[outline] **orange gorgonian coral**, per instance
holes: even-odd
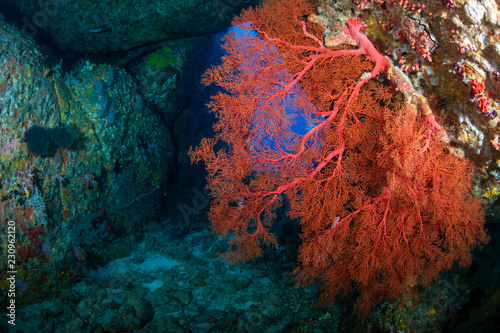
[[[359,293],[358,310],[367,312],[377,300],[415,294],[415,283],[426,285],[443,269],[449,269],[456,260],[463,266],[471,262],[470,248],[487,240],[481,201],[470,196],[472,164],[449,154],[438,125],[432,115],[416,112],[417,108],[403,101],[403,95],[386,80],[377,80],[391,66],[361,31],[361,23],[353,19],[348,21],[344,32],[358,44],[357,48],[341,45],[331,49],[323,45],[323,27],[306,20],[314,10],[313,2],[303,0],[267,0],[261,7],[244,11],[233,23],[240,28],[227,34],[224,47],[227,52],[221,65],[208,70],[202,81],[207,84],[215,83],[223,89],[212,100],[210,107],[217,117],[215,138],[202,140],[200,146],[190,152],[192,161],[206,163],[208,187],[213,197],[209,214],[214,231],[223,236],[230,236],[231,251],[223,256],[233,262],[249,260],[262,254],[261,245],[277,245],[277,239],[269,230],[278,209],[286,202],[289,217],[300,221],[302,242],[295,274],[300,283],[306,285],[318,280],[323,284],[322,301],[331,302],[339,292],[353,290]],[[298,117],[306,119],[309,126],[304,134],[294,130]]]

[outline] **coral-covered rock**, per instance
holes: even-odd
[[[15,28],[3,22],[0,26],[0,197],[0,217],[3,222],[14,221],[17,227],[19,280],[25,283],[27,295],[22,298],[24,303],[41,296],[55,284],[63,284],[71,278],[85,273],[87,267],[107,258],[104,250],[99,256],[89,256],[88,252],[126,230],[132,233],[143,219],[155,219],[160,212],[161,187],[165,185],[168,168],[172,155],[170,136],[160,117],[145,106],[132,77],[122,69],[82,62],[72,72],[64,73],[58,67],[50,71],[46,65],[46,58],[35,44]],[[35,280],[44,284],[30,290]],[[0,259],[4,267],[7,257]]]

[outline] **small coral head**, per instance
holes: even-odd
[[[482,94],[485,88],[485,87],[484,83],[477,80],[473,80],[472,83],[472,91],[474,95],[478,95]]]

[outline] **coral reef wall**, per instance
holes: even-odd
[[[0,244],[7,245],[7,229],[16,223],[19,264],[17,277],[24,285],[23,302],[29,302],[45,295],[57,285],[61,286],[81,276],[83,267],[91,261],[90,255],[101,260],[110,260],[106,251],[96,252],[97,248],[110,240],[137,231],[145,220],[158,218],[160,202],[163,197],[160,187],[164,187],[172,154],[171,138],[160,118],[144,105],[143,98],[131,75],[122,69],[103,64],[97,65],[87,61],[77,64],[73,71],[64,73],[59,66],[48,68],[47,58],[33,41],[27,38],[16,28],[0,20],[0,213],[2,236]],[[2,276],[2,298],[5,290],[6,279]],[[3,256],[0,263],[6,268],[7,257]],[[34,289],[35,281],[40,285]]]

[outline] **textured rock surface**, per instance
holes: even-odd
[[[42,296],[57,284],[62,285],[82,273],[82,263],[105,259],[108,255],[105,250],[95,250],[118,233],[131,233],[145,219],[153,219],[159,215],[162,192],[172,154],[170,137],[159,116],[143,105],[143,99],[130,75],[123,70],[106,65],[96,65],[85,60],[68,73],[63,73],[57,66],[53,69],[46,68],[46,58],[35,43],[26,38],[20,31],[0,21],[0,198],[0,220],[15,221],[17,230],[19,264],[17,277],[26,288],[22,303]],[[44,274],[44,282],[33,292],[27,289]],[[7,258],[4,256],[0,261],[5,267]]]
[[[243,8],[256,3],[256,1],[236,0],[217,0],[213,1],[197,0],[127,0],[123,1],[105,0],[100,1],[90,0],[19,0],[8,0],[6,6],[10,6],[22,18],[20,24],[27,35],[35,36],[39,31],[47,32],[56,45],[62,49],[80,52],[101,52],[119,50],[125,50],[161,40],[170,39],[175,39],[213,32],[228,25],[233,17]]]

